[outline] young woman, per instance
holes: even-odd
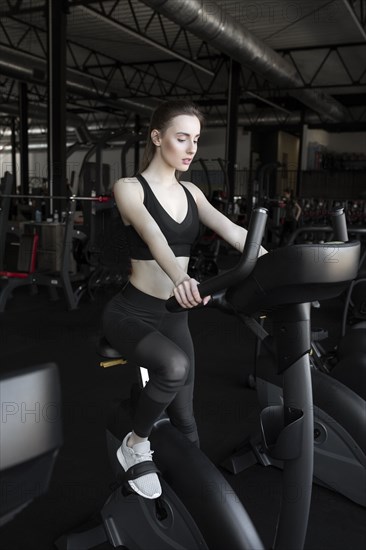
[[[104,334],[112,346],[128,359],[147,368],[149,372],[149,381],[141,392],[133,420],[133,430],[126,435],[117,453],[117,457],[125,471],[135,464],[152,461],[152,453],[148,439],[154,423],[163,411],[167,412],[172,424],[198,446],[198,434],[193,411],[194,351],[188,325],[188,311],[173,314],[166,310],[165,302],[173,294],[186,311],[202,302],[198,289],[198,282],[187,274],[191,246],[197,237],[200,221],[237,249],[242,251],[247,233],[245,229],[233,223],[210,204],[200,190],[192,182],[178,181],[177,174],[187,171],[196,153],[201,130],[202,115],[196,106],[186,101],[169,101],[161,104],[153,113],[141,170],[137,177],[119,179],[114,186],[115,200],[126,228],[129,242],[132,270],[128,284],[107,304],[103,318]],[[152,499],[161,495],[161,488],[158,476],[153,472],[128,481],[133,490],[144,497]],[[207,303],[209,296],[202,300]]]

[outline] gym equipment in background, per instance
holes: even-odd
[[[57,455],[62,443],[62,429],[60,384],[57,366],[52,362],[27,368],[14,370],[9,369],[0,375],[1,420],[0,445],[1,498],[0,509],[0,526],[10,521],[36,498],[47,491]]]

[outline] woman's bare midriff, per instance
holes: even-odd
[[[161,299],[166,300],[173,295],[174,283],[162,269],[155,260],[141,260],[131,259],[132,272],[130,278],[130,283],[138,289],[147,294]],[[186,273],[188,268],[189,258],[187,257],[177,257],[176,259],[182,268],[182,270]]]

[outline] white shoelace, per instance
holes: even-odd
[[[143,453],[142,453],[134,451],[134,453],[138,462],[152,460],[152,456],[154,452],[154,451],[151,450]]]

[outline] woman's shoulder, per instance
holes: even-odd
[[[119,188],[117,189],[122,189],[137,188],[141,187],[141,183],[139,181],[137,177],[133,176],[134,177],[122,177],[115,181],[114,185],[114,189]]]
[[[198,186],[191,182],[185,181],[180,181],[180,182],[192,195],[198,207],[204,205],[208,202],[207,201],[206,197],[203,192]]]
[[[200,191],[198,187],[194,184],[192,182],[186,181],[180,181],[180,184],[184,186],[185,188],[189,190],[194,197],[196,199]]]
[[[117,180],[116,181],[114,185],[133,185],[139,183],[138,178],[134,176],[132,177],[122,177]]]
[[[114,184],[113,188],[114,194],[124,195],[126,194],[128,195],[135,194],[141,195],[142,191],[142,187],[137,177],[122,177],[117,180]]]

